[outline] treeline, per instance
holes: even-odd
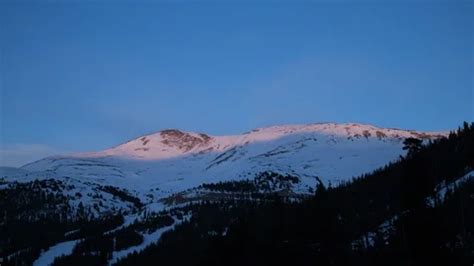
[[[124,250],[130,247],[140,245],[143,241],[143,234],[151,233],[162,227],[169,226],[175,222],[173,218],[167,213],[162,212],[157,214],[147,214],[140,219],[138,219],[131,224],[127,226],[111,232],[98,232],[83,239],[76,244],[71,254],[56,258],[53,264],[54,266],[58,266],[62,265],[67,266],[80,265],[107,265],[108,261],[112,259],[113,252],[116,251]],[[181,220],[183,217],[181,214]]]
[[[220,181],[216,183],[204,183],[198,186],[197,188],[199,189],[203,189],[213,191],[223,192],[240,193],[248,193],[252,192],[257,191],[257,188],[253,180],[252,180],[244,179],[246,180],[232,181],[228,181],[224,182]]]
[[[59,242],[98,234],[103,231],[112,229],[123,223],[123,217],[120,213],[105,215],[98,217],[94,216],[91,206],[84,207],[81,202],[76,209],[70,205],[71,196],[67,196],[62,191],[67,187],[63,182],[52,179],[37,181],[23,183],[9,183],[8,188],[0,189],[0,256],[3,260],[2,265],[31,265],[39,256],[42,251]]]
[[[296,176],[288,175],[284,175],[276,172],[266,171],[257,174],[252,180],[248,179],[233,181],[235,180],[227,181],[220,181],[216,183],[205,183],[198,186],[198,189],[204,189],[212,191],[225,192],[241,193],[264,192],[275,192],[281,190],[290,190],[292,186],[300,182],[299,178]]]
[[[127,202],[131,202],[135,207],[139,209],[143,206],[143,204],[140,200],[140,199],[130,194],[127,190],[111,186],[104,186],[100,187],[100,191],[101,190],[108,193],[113,195],[113,196],[117,197],[121,200]]]

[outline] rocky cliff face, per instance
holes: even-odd
[[[175,129],[171,129],[167,130],[164,130],[159,133],[162,138],[161,143],[170,147],[175,147],[184,153],[196,148],[197,147],[206,147],[209,143],[211,139],[208,135],[200,133],[196,135],[185,133]],[[147,140],[145,136],[141,139],[145,139],[143,143],[145,146]]]

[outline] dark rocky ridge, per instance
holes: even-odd
[[[192,149],[198,146],[205,146],[209,143],[211,139],[208,135],[201,133],[198,134],[199,137],[174,129],[167,129],[169,130],[164,130],[159,133],[163,139],[161,142],[166,145],[172,147],[176,147],[180,150],[184,152],[190,151]]]

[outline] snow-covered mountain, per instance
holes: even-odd
[[[352,124],[318,123],[320,124],[276,126],[256,129],[247,133],[231,136],[212,136],[201,133],[185,132],[177,130],[165,130],[138,138],[104,151],[49,157],[26,165],[18,169],[4,168],[0,173],[8,181],[30,181],[36,179],[59,179],[87,190],[85,187],[113,186],[131,191],[146,204],[151,204],[170,195],[207,183],[231,180],[251,179],[260,172],[268,171],[299,176],[300,182],[294,188],[295,192],[305,193],[315,186],[317,177],[325,183],[334,184],[371,171],[399,158],[403,154],[403,139],[410,137],[427,140],[445,136],[447,132],[423,132],[407,130],[380,128],[368,125]]]

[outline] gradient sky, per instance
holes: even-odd
[[[0,87],[1,91],[0,126],[0,165],[18,165],[55,153],[104,149],[140,135],[167,128],[204,132],[215,135],[240,133],[256,127],[278,124],[308,123],[329,121],[370,123],[378,126],[430,130],[455,129],[463,120],[474,121],[473,69],[474,59],[474,1],[378,1],[340,1],[334,3],[320,1],[289,4],[281,1],[261,3],[235,3],[188,2],[168,3],[148,2],[134,5],[123,2],[102,1],[50,1],[46,3],[1,1],[0,6]]]

